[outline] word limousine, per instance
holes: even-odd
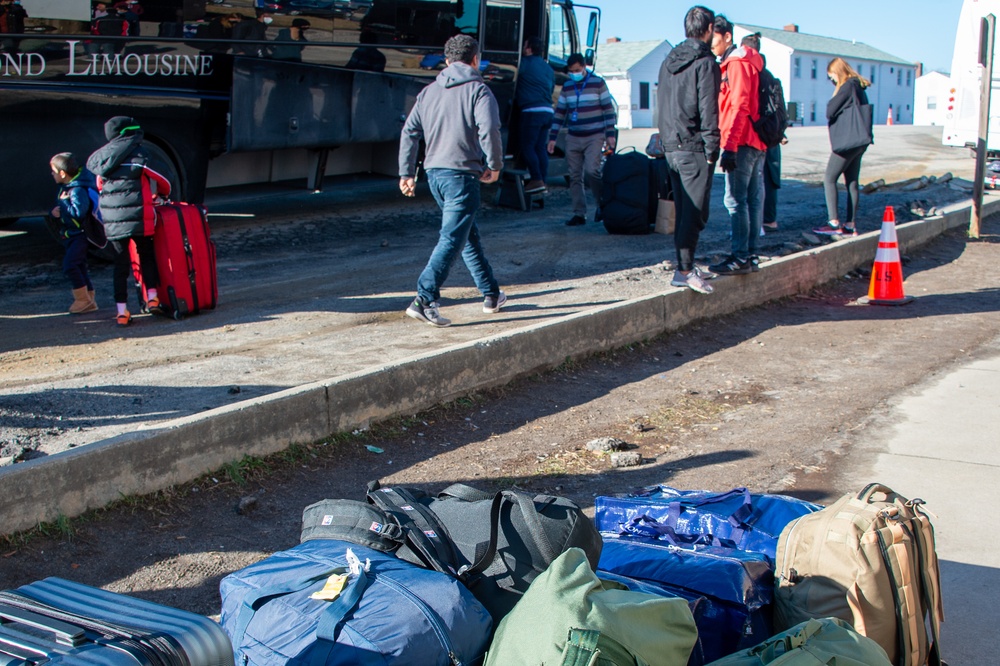
[[[208,54],[155,53],[151,54],[125,53],[88,53],[79,40],[66,40],[69,52],[67,76],[209,76],[213,74],[213,56]],[[43,76],[48,64],[43,54],[34,52],[20,52],[15,54],[9,53],[0,53],[0,76],[34,77]]]

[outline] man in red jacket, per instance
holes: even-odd
[[[724,203],[730,214],[732,229],[732,255],[709,268],[713,272],[726,275],[746,274],[758,270],[756,243],[760,233],[763,212],[760,181],[766,148],[751,125],[759,118],[759,74],[764,65],[758,51],[748,46],[736,47],[733,42],[733,25],[725,16],[716,15],[712,51],[720,58],[722,78],[719,100],[719,121],[722,151],[719,164],[725,174],[725,190]]]

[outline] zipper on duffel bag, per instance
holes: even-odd
[[[446,629],[436,612],[425,602],[401,583],[392,579],[384,574],[380,575],[376,574],[374,580],[382,583],[414,602],[428,620],[439,641],[446,650],[451,663],[455,666],[463,666],[456,653],[454,646]]]

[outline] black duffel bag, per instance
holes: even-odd
[[[607,156],[603,169],[599,204],[603,223],[609,234],[650,234],[650,202],[655,200],[656,196],[651,175],[651,159],[632,148]],[[655,208],[652,215],[655,221]]]
[[[489,493],[461,484],[453,484],[434,497],[418,489],[382,486],[375,482],[369,484],[368,499],[372,506],[362,511],[348,500],[328,500],[312,507],[323,505],[326,509],[313,511],[308,517],[313,526],[320,515],[329,523],[342,522],[346,529],[334,529],[329,533],[337,538],[367,545],[374,539],[384,548],[387,542],[399,543],[394,553],[401,559],[449,574],[462,580],[497,622],[510,611],[536,577],[568,548],[582,548],[595,569],[600,557],[602,540],[593,523],[576,504],[565,498],[507,490]],[[320,532],[309,528],[310,537],[315,539]],[[331,510],[339,502],[341,510]],[[371,534],[364,534],[366,523]]]

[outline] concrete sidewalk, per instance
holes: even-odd
[[[909,498],[919,497],[925,500],[935,528],[940,565],[946,621],[942,627],[942,656],[952,666],[971,666],[997,663],[1000,652],[997,591],[1000,587],[1000,541],[994,524],[995,493],[1000,483],[1000,338],[986,348],[986,357],[963,364],[898,404],[894,415],[900,419],[867,475],[855,477],[880,481]]]

